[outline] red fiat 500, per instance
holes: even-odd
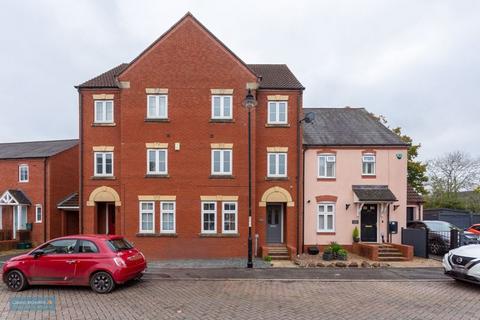
[[[129,280],[141,277],[146,267],[146,261],[144,255],[136,249],[125,239],[121,236],[111,235],[77,235],[54,239],[34,249],[28,253],[10,259],[3,265],[3,280],[11,291],[21,291],[29,285],[75,285],[90,286],[96,293],[107,293],[113,290],[116,284],[121,284]]]

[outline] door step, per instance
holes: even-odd
[[[269,255],[272,259],[273,260],[290,260],[290,258],[288,250],[286,247],[287,246],[272,246],[270,247],[266,247],[266,249],[268,252],[268,257]]]
[[[378,260],[380,261],[387,262],[402,261],[406,261],[407,259],[403,256],[402,252],[393,246],[389,244],[382,244],[379,246],[378,255]]]

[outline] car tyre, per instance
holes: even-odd
[[[18,270],[13,270],[8,272],[5,279],[6,279],[6,284],[10,291],[18,292],[21,291],[27,288],[28,284],[26,279],[22,272]]]
[[[93,274],[90,280],[90,285],[93,291],[97,292],[95,293],[103,294],[111,292],[115,287],[115,283],[112,277],[109,273],[101,271],[94,274]]]

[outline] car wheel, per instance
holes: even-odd
[[[434,255],[440,255],[443,249],[443,247],[441,243],[437,240],[433,240],[430,244],[430,253]]]
[[[101,271],[103,272],[98,272],[94,274],[91,278],[90,283],[91,288],[96,292],[102,294],[111,292],[114,288],[115,287],[115,283],[113,279],[109,273],[105,272]]]
[[[22,272],[21,272],[17,270],[13,270],[9,272],[8,272],[6,276],[6,284],[9,289],[16,292],[24,290],[27,286],[28,285],[25,277]]]

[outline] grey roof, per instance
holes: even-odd
[[[9,159],[32,158],[39,158],[52,156],[66,150],[71,148],[78,144],[78,139],[73,139],[71,140],[40,141],[28,142],[4,143],[0,143],[0,159]]]
[[[305,145],[318,146],[409,146],[394,133],[382,124],[363,108],[353,108],[347,107],[345,108],[305,108],[303,113],[313,112],[315,115],[315,120],[311,123],[303,123],[303,142]]]
[[[29,199],[25,194],[23,191],[16,189],[9,189],[4,192],[4,193],[8,191],[13,198],[21,205],[31,205],[31,201]]]
[[[397,201],[397,199],[391,190],[385,185],[353,185],[352,188],[353,191],[360,201]]]
[[[425,202],[422,195],[415,190],[414,188],[409,185],[407,185],[407,203],[423,203]]]
[[[68,208],[75,209],[79,208],[79,194],[76,192],[69,195],[61,201],[58,203],[57,208],[61,209],[64,208]]]
[[[293,89],[297,90],[299,89],[303,90],[304,87],[290,70],[287,65],[283,64],[248,64],[247,66],[260,78],[259,89]]]
[[[299,89],[303,90],[304,88],[295,76],[285,64],[248,64],[247,67],[260,78],[259,89],[293,89],[297,90]],[[119,88],[116,78],[119,74],[125,70],[129,65],[128,63],[123,63],[79,85],[78,88]]]

